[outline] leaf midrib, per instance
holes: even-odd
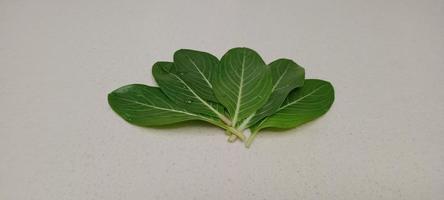
[[[208,108],[220,118],[223,120],[225,120],[224,116],[210,105],[198,95],[194,91],[191,87],[189,87],[187,83],[180,78],[180,77],[175,74],[171,73],[171,74],[183,84],[184,84],[191,93],[203,104]]]
[[[189,57],[187,57],[192,64],[196,69],[198,72],[202,77],[211,89],[214,87],[212,85],[206,77],[199,68],[198,68],[196,63]]]
[[[236,105],[235,114],[233,120],[233,126],[236,125],[238,116],[239,114],[240,107],[241,97],[243,86],[244,73],[245,61],[246,55],[246,51],[244,48],[244,52],[242,60],[241,71],[241,77],[239,85],[238,96]]]
[[[285,71],[284,72],[279,78],[273,87],[271,91],[271,93],[273,93],[278,85],[279,85],[282,79],[286,74],[288,72],[288,68],[289,68],[287,64]]]
[[[200,115],[198,115],[191,113],[179,110],[171,109],[155,106],[148,104],[137,101],[127,99],[123,98],[119,98],[122,100],[128,102],[133,103],[155,109],[167,111],[173,112],[180,113],[196,117],[201,118],[208,120],[212,120],[210,119]]]
[[[292,102],[278,109],[277,112],[282,110],[283,109],[284,109],[289,106],[293,105],[299,102],[305,98],[320,90],[322,88],[328,85],[322,85],[311,92]]]

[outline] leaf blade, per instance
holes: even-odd
[[[244,126],[241,125],[241,129],[247,128],[253,125],[265,117],[272,115],[275,111],[279,109],[280,105],[282,104],[289,93],[292,90],[303,85],[305,77],[305,72],[304,68],[303,68],[293,61],[288,59],[278,59],[269,64],[270,72],[271,70],[272,82],[273,86],[271,95],[265,104],[250,117],[243,122]]]
[[[175,68],[173,63],[169,62],[158,62],[153,65],[152,72],[154,77],[156,81],[159,85],[163,93],[176,104],[181,107],[193,112],[213,117],[217,117],[227,123],[231,123],[223,114],[219,112],[219,109],[216,103],[207,101],[197,93],[193,87],[185,82],[179,75],[175,73]]]
[[[228,51],[222,58],[220,64],[219,71],[214,80],[214,92],[217,98],[227,109],[232,119],[233,125],[252,114],[263,105],[267,102],[266,101],[271,93],[272,84],[271,83],[271,77],[262,58],[253,50],[246,48],[235,48]]]
[[[217,71],[219,60],[214,56],[210,54],[205,52],[187,49],[180,49],[174,53],[174,64],[175,74],[179,75],[184,81],[194,89],[196,93],[204,99],[210,101],[217,102],[217,98],[215,96],[213,92],[213,88],[212,81],[214,76]]]
[[[202,120],[206,121],[211,119],[207,117],[194,114],[182,109],[178,107],[163,94],[159,88],[138,84],[131,84],[119,88],[115,90],[108,95],[108,101],[111,107],[117,114],[130,123],[140,126],[159,126],[177,123],[180,122],[194,120]]]
[[[334,101],[334,89],[330,82],[314,79],[306,79],[303,87],[293,90],[282,105],[275,114],[271,115],[252,127],[252,132],[256,133],[263,128],[292,128],[313,120],[325,114],[330,108]]]
[[[226,125],[217,119],[191,112],[176,105],[160,90],[160,88],[148,86],[140,84],[131,84],[117,89],[107,95],[109,104],[114,111],[126,121],[137,126],[159,126],[172,124],[180,122],[195,120],[199,120],[207,122],[220,127],[235,134],[242,140],[246,139],[242,133],[231,127]]]

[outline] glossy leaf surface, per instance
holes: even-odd
[[[271,76],[266,65],[260,56],[253,50],[246,48],[235,48],[228,51],[222,58],[220,64],[219,71],[214,79],[214,92],[219,102],[226,107],[234,125],[250,115],[265,104],[271,92],[272,87]]]
[[[115,90],[108,95],[108,102],[114,111],[127,121],[133,124],[141,126],[157,126],[171,124],[184,121],[194,120],[215,121],[209,117],[198,115],[179,107],[169,100],[159,88],[138,84],[133,84],[131,85],[127,85]]]
[[[258,110],[250,117],[246,119],[243,123],[247,127],[251,126],[259,121],[264,118],[273,114],[277,110],[278,110],[289,93],[289,92],[298,87],[301,87],[304,83],[305,73],[304,69],[297,64],[293,61],[288,59],[279,59],[269,64],[272,80],[273,88],[272,86],[271,94],[265,105]]]
[[[217,68],[219,65],[219,60],[214,56],[208,53],[194,50],[185,49],[181,49],[174,53],[174,69],[172,72],[176,74],[195,91],[195,93],[203,99],[215,102],[218,102],[213,92],[213,88],[212,84],[214,75],[217,73]]]
[[[199,95],[194,87],[183,80],[181,76],[179,76],[175,70],[174,64],[170,62],[158,62],[154,64],[152,69],[153,75],[156,81],[162,90],[166,95],[170,99],[176,104],[180,107],[185,108],[190,111],[194,113],[199,113],[208,116],[216,117],[220,118],[228,123],[232,123],[220,112],[221,109],[222,108],[215,103],[207,101],[203,97]]]
[[[276,113],[266,118],[253,127],[252,128],[252,132],[257,132],[261,129],[269,127],[278,128],[292,128],[315,119],[321,116],[327,112],[331,106],[334,100],[334,91],[333,87],[329,82],[315,79],[309,79],[304,81],[304,86],[294,90],[290,93]]]

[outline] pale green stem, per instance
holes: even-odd
[[[255,115],[255,113],[252,114],[248,117],[242,121],[242,123],[236,128],[239,130],[244,130],[247,126],[250,121]]]
[[[231,134],[228,138],[228,142],[232,143],[236,141],[237,137],[235,134]]]
[[[242,140],[240,141],[244,141],[245,139],[245,135],[240,131],[232,127],[218,121],[207,118],[205,118],[201,117],[201,119],[215,125],[220,127],[224,129],[229,132],[234,134]]]
[[[248,148],[250,147],[253,141],[256,137],[258,133],[259,132],[252,132],[254,133],[250,133],[252,134],[250,135],[245,143],[245,147]]]
[[[240,132],[243,132],[245,129],[247,125],[254,116],[256,114],[254,113],[252,114],[244,120],[243,121],[237,128],[232,126],[232,127],[236,129]],[[232,142],[236,141],[236,135],[231,135],[228,139],[229,142]]]
[[[218,116],[223,122],[229,126],[233,125],[232,124],[231,120],[228,119],[228,118],[221,114],[218,114]]]
[[[241,141],[244,141],[245,139],[245,135],[240,131],[232,127],[227,127],[226,129],[230,132],[237,136]]]
[[[229,135],[228,141],[231,142],[231,143],[236,141],[237,137],[238,136],[234,134],[230,134],[232,135]],[[243,133],[243,130],[245,129],[243,129],[232,127],[238,131]]]

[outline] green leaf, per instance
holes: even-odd
[[[291,92],[276,113],[268,117],[267,117],[251,128],[252,134],[245,145],[248,147],[256,135],[261,129],[270,127],[275,128],[292,128],[313,120],[321,116],[327,112],[331,106],[334,100],[334,90],[332,85],[326,81],[314,79],[308,79],[304,81],[304,86],[296,89]]]
[[[154,77],[161,89],[166,95],[170,99],[176,104],[180,107],[185,108],[190,111],[194,113],[199,113],[208,116],[215,117],[219,118],[229,125],[232,122],[228,119],[220,112],[221,108],[216,103],[207,101],[200,96],[192,85],[190,85],[182,79],[183,78],[174,72],[176,72],[176,68],[173,63],[169,62],[158,62],[153,65],[152,72]]]
[[[289,92],[298,87],[301,87],[304,83],[305,72],[304,69],[293,61],[288,59],[279,59],[269,64],[270,72],[271,70],[272,82],[273,86],[271,91],[273,91],[265,105],[258,110],[243,122],[239,129],[242,130],[249,127],[253,125],[262,119],[273,114],[277,110],[278,110],[289,93]]]
[[[215,102],[219,102],[218,101],[213,92],[213,85],[212,87],[213,78],[217,72],[217,68],[219,64],[219,60],[214,56],[208,53],[204,52],[186,49],[182,49],[174,52],[174,73],[176,74],[186,83],[192,88],[194,89],[195,93],[203,99]]]
[[[272,85],[271,80],[271,76],[262,58],[253,50],[246,48],[235,48],[228,51],[222,58],[220,63],[219,72],[215,77],[213,86],[214,92],[218,100],[227,108],[228,112],[232,118],[232,126],[236,126],[238,122],[249,116],[265,104],[271,93]]]
[[[108,95],[108,101],[113,110],[125,120],[132,124],[140,126],[158,126],[193,120],[198,120],[205,121],[230,131],[242,139],[244,139],[243,134],[226,125],[219,120],[211,117],[191,112],[189,110],[180,107],[173,103],[159,88],[138,84],[133,84],[124,86],[115,90]]]
[[[108,95],[108,102],[114,111],[127,121],[133,124],[141,126],[157,126],[171,124],[184,121],[194,120],[215,121],[215,120],[205,116],[195,114],[187,111],[177,106],[166,97],[159,88],[138,84],[134,84],[130,85],[124,86],[115,90]]]
[[[313,79],[304,81],[305,74],[304,69],[289,59],[278,59],[267,66],[258,53],[251,49],[245,48],[232,48],[220,60],[211,54],[195,50],[183,49],[174,52],[174,62],[156,62],[151,70],[159,87],[153,87],[140,84],[127,85],[112,92],[108,95],[108,101],[113,110],[124,119],[130,123],[140,126],[159,126],[194,120],[204,121],[225,129],[229,142],[234,142],[237,137],[244,141],[243,129],[251,128],[252,133],[246,144],[247,148],[261,129],[268,128],[292,128],[312,120],[326,113],[334,101],[334,91],[332,86],[329,82]]]

